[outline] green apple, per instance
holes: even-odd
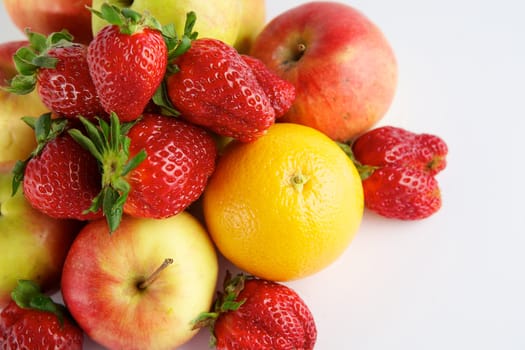
[[[21,160],[26,158],[36,146],[34,131],[20,119],[24,116],[38,116],[47,111],[35,90],[27,95],[18,95],[0,90],[0,162],[14,160]]]
[[[36,91],[34,91],[27,95],[18,95],[5,91],[0,88],[0,162],[24,159],[29,155],[36,145],[34,133],[32,129],[21,120],[21,117],[28,116],[38,116],[48,111],[41,101]],[[17,49],[23,46],[28,45],[28,41],[11,41],[0,44],[0,87],[5,86],[8,80],[12,78],[17,72],[13,60],[13,56]]]
[[[186,18],[186,14],[191,11],[196,12],[197,19],[194,30],[198,32],[200,38],[208,37],[217,39],[232,45],[236,39],[240,24],[241,4],[241,0],[214,0],[210,1],[192,0],[154,0],[150,1],[144,0],[93,0],[92,5],[94,9],[99,10],[104,2],[120,7],[128,7],[140,13],[149,13],[163,24],[174,23],[178,35],[182,34]],[[94,35],[108,23],[95,15],[92,15],[92,27]]]
[[[43,290],[51,292],[58,289],[63,264],[70,246],[80,227],[78,222],[73,221],[53,219],[32,208],[23,195],[22,191],[18,191],[16,195],[11,196],[11,186],[13,162],[0,162],[0,246],[2,250],[0,257],[0,310],[10,301],[10,293],[16,285],[19,279],[30,279],[42,286]]]
[[[248,54],[253,43],[256,37],[263,28],[266,22],[266,4],[265,0],[242,0],[241,18],[241,22],[237,37],[234,43],[234,46],[240,54]]]
[[[201,313],[209,310],[215,293],[218,270],[218,261],[214,246],[203,226],[189,213],[183,212],[166,219],[149,219],[124,216],[117,230],[110,234],[105,220],[92,221],[83,228],[72,245],[65,262],[62,277],[62,296],[73,317],[90,338],[107,348],[114,349],[173,349],[190,340],[198,332],[192,329],[192,322]]]

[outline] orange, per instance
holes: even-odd
[[[204,216],[210,234],[220,252],[235,265],[246,272],[262,278],[277,281],[287,281],[302,278],[320,271],[336,260],[345,250],[358,230],[362,218],[364,206],[363,191],[359,175],[353,163],[335,142],[319,131],[309,127],[290,123],[278,123],[271,127],[264,136],[251,143],[232,142],[226,147],[208,184],[203,197]]]

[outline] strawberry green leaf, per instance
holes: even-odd
[[[11,79],[8,86],[4,88],[7,91],[20,95],[25,95],[31,93],[35,88],[37,80],[35,75],[17,75]]]
[[[87,7],[92,13],[94,15],[99,17],[109,23],[109,24],[118,26],[122,34],[131,35],[141,31],[145,28],[149,28],[162,31],[162,26],[156,18],[147,14],[142,14],[130,8],[120,8],[117,6],[107,3],[103,3],[99,10]]]
[[[86,134],[77,129],[72,129],[68,131],[75,141],[90,152],[98,161],[102,174],[102,190],[94,199],[86,212],[102,210],[106,218],[110,233],[114,232],[120,224],[123,213],[123,208],[131,188],[125,177],[131,171],[137,167],[147,157],[146,152],[142,150],[129,160],[129,153],[130,139],[126,136],[130,129],[137,121],[121,124],[116,114],[111,112],[109,124],[103,119],[98,118],[98,127],[83,117],[79,118],[83,124]]]
[[[198,36],[198,32],[194,32],[193,29],[195,25],[197,17],[195,12],[191,11],[187,13],[184,29],[184,36],[186,36],[192,40],[196,40]]]
[[[13,57],[15,67],[20,74],[25,75],[30,75],[35,73],[38,67],[33,64],[33,60],[38,56],[34,49],[32,49],[29,47],[20,47],[15,53]]]
[[[153,103],[158,106],[162,109],[162,114],[169,116],[180,116],[181,113],[174,107],[168,95],[166,79],[164,79],[159,86],[155,92],[152,98]]]
[[[58,61],[58,59],[53,57],[45,56],[38,56],[33,59],[32,63],[36,66],[40,68],[51,68],[51,69],[55,68]]]
[[[19,280],[17,285],[11,293],[11,298],[20,308],[27,309],[32,309],[52,313],[57,316],[60,324],[63,325],[64,317],[67,313],[66,309],[63,305],[55,303],[50,297],[42,293],[40,287],[35,282],[28,280]]]
[[[47,44],[48,41],[46,36],[40,33],[29,31],[31,30],[27,29],[25,31],[26,36],[31,44],[31,49],[38,53],[42,52],[46,50]]]
[[[198,32],[194,32],[193,29],[196,22],[196,16],[195,12],[191,11],[187,13],[184,28],[184,32],[181,38],[179,38],[173,29],[173,33],[169,30],[163,31],[164,39],[166,42],[168,49],[168,61],[170,62],[175,58],[185,53],[191,46],[191,42],[198,38]]]
[[[29,45],[18,49],[13,57],[14,64],[18,74],[11,79],[8,86],[4,89],[10,92],[21,95],[27,94],[34,90],[37,82],[36,75],[40,69],[54,69],[58,61],[57,58],[49,56],[48,51],[52,48],[62,46],[72,45],[72,37],[67,30],[52,33],[48,36],[26,30],[25,32],[29,41]]]
[[[68,132],[72,138],[84,148],[88,150],[97,160],[97,161],[101,162],[103,161],[103,157],[95,143],[88,137],[83,134],[80,130],[76,129],[72,129],[68,131]]]

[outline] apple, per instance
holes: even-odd
[[[58,290],[63,264],[69,248],[80,228],[80,223],[75,221],[53,219],[31,207],[20,190],[12,197],[11,193],[12,169],[14,162],[0,162],[0,246],[2,250],[0,257],[0,310],[10,301],[10,293],[17,284],[18,279],[31,279],[41,286],[43,291],[51,292]]]
[[[17,49],[28,44],[28,41],[9,41],[11,42],[0,43],[0,162],[15,160],[25,159],[36,146],[35,136],[33,130],[20,119],[25,116],[38,116],[48,111],[42,103],[36,91],[34,91],[27,95],[18,95],[5,91],[1,87],[7,85],[7,81],[17,74],[13,60],[13,56]]]
[[[211,1],[191,0],[136,0],[132,1],[112,0],[93,0],[93,8],[99,10],[104,2],[120,7],[128,7],[139,13],[148,13],[155,17],[162,25],[173,23],[178,34],[182,35],[186,18],[186,14],[191,11],[195,11],[197,18],[194,29],[198,33],[200,38],[208,37],[217,39],[232,45],[236,38],[240,26],[241,0],[215,0]],[[108,23],[101,19],[97,16],[93,14],[92,21],[93,34],[95,34]]]
[[[296,99],[287,114],[278,121],[302,124],[318,129],[333,139],[339,141],[347,141],[370,128],[384,117],[390,106],[395,94],[398,73],[397,62],[390,44],[379,28],[362,13],[349,5],[333,2],[309,2],[286,11],[271,20],[257,37],[251,49],[250,54],[260,59],[280,76],[296,86]]]
[[[216,288],[218,269],[218,260],[214,246],[203,226],[189,213],[183,212],[166,219],[148,219],[125,216],[117,230],[110,234],[105,220],[92,221],[83,228],[75,240],[65,261],[62,278],[62,295],[65,303],[75,320],[91,339],[107,348],[116,349],[172,349],[186,342],[198,332],[192,329],[192,322],[200,313],[209,311]]]
[[[76,42],[87,44],[92,39],[91,18],[91,13],[85,6],[91,6],[91,0],[79,0],[75,1],[67,0],[4,0],[4,7],[16,26],[20,29],[30,28],[32,31],[48,35],[48,34],[66,29],[73,35]]]
[[[263,28],[266,22],[266,4],[265,0],[242,0],[241,21],[237,37],[233,45],[240,54],[248,54],[256,36],[258,35]]]

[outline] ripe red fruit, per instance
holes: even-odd
[[[437,180],[433,177],[446,167],[446,157],[448,150],[446,143],[439,137],[431,134],[417,134],[404,129],[390,126],[385,126],[371,130],[357,138],[352,145],[353,157],[358,164],[363,180],[363,185],[366,207],[376,212],[382,216],[406,220],[423,219],[433,214],[439,210],[442,204],[440,191]]]
[[[243,275],[239,275],[230,280],[228,275],[225,282],[225,293],[220,295],[215,304],[215,309],[210,313],[202,314],[195,322],[195,327],[209,326],[213,332],[212,343],[218,350],[236,350],[247,349],[270,350],[299,349],[308,350],[313,349],[316,341],[317,331],[313,316],[305,303],[296,292],[285,285],[263,279],[249,278]]]
[[[259,84],[255,75],[250,67],[234,48],[218,40],[205,38],[193,41],[190,49],[172,61],[180,70],[167,78],[167,93],[172,104],[182,115],[186,119],[193,123],[208,128],[220,135],[234,138],[244,142],[252,141],[264,134],[267,129],[275,122],[275,111],[263,88]]]
[[[137,13],[122,12],[115,6],[104,4],[102,13],[94,11],[94,15],[98,15],[112,23],[99,31],[88,47],[88,56],[89,69],[103,108],[108,113],[115,112],[122,121],[131,121],[139,117],[142,113],[162,81],[166,71],[168,56],[168,49],[160,29],[150,25],[147,18]],[[108,11],[113,14],[109,17],[104,16]]]
[[[105,113],[100,103],[89,71],[87,59],[87,47],[82,44],[71,42],[72,38],[68,33],[64,32],[53,33],[48,37],[27,30],[29,45],[19,49],[13,58],[19,74],[11,80],[9,91],[19,94],[26,94],[32,91],[35,87],[44,105],[57,116],[69,118],[76,118],[79,114],[89,119],[98,116],[103,116]]]
[[[84,149],[67,134],[62,132],[66,126],[65,121],[57,120],[51,120],[50,114],[45,114],[32,124],[35,128],[38,146],[29,158],[23,162],[18,162],[15,167],[14,188],[15,193],[19,183],[23,181],[24,194],[29,203],[35,208],[53,218],[66,219],[89,220],[99,218],[103,215],[101,211],[85,213],[93,200],[100,190],[100,179],[97,161],[88,151]]]
[[[274,109],[276,118],[283,116],[291,107],[296,96],[295,86],[291,83],[281,78],[273,72],[260,60],[254,57],[246,55],[242,55],[243,60],[250,66],[259,84],[263,89],[265,93],[270,100],[271,104]]]
[[[78,129],[70,130],[70,134],[86,149],[91,150],[102,168],[102,189],[94,201],[91,209],[96,211],[102,208],[112,232],[118,227],[123,212],[136,217],[155,218],[165,218],[179,213],[200,197],[215,167],[217,152],[215,142],[208,132],[197,126],[176,118],[155,114],[145,114],[133,124],[120,125],[118,118],[113,112],[110,117],[110,126],[100,119],[100,129],[81,117],[89,137],[84,136]]]
[[[215,168],[215,161],[217,154],[215,143],[211,135],[201,128],[178,119],[159,115],[147,114],[129,131],[128,136],[131,140],[130,147],[130,157],[135,155],[144,148],[148,156],[144,161],[127,176],[131,189],[126,203],[123,211],[133,216],[159,218],[168,217],[179,213],[200,197],[208,181]]]
[[[40,293],[39,286],[29,281],[21,281],[12,293],[13,299],[0,313],[0,348],[5,350],[14,349],[65,350],[82,350],[83,332],[70,318],[62,305],[56,304],[48,297]]]

